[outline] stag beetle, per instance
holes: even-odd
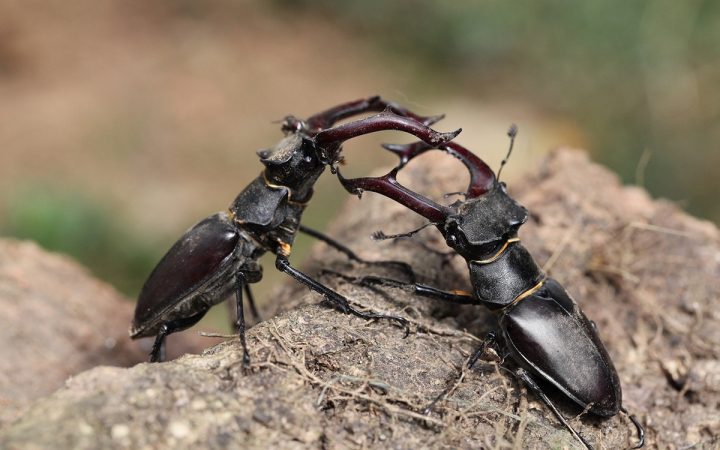
[[[360,311],[352,307],[347,299],[290,265],[289,258],[294,238],[299,231],[324,241],[358,262],[364,262],[345,247],[319,232],[300,225],[301,216],[313,193],[313,186],[327,166],[333,167],[339,162],[342,142],[358,136],[384,130],[398,130],[412,134],[430,145],[439,145],[453,139],[460,131],[440,133],[429,128],[442,116],[426,117],[419,116],[396,104],[387,102],[376,96],[339,105],[302,121],[293,116],[287,116],[281,125],[285,136],[275,147],[257,152],[266,169],[240,193],[227,210],[210,216],[189,229],[170,249],[151,273],[140,293],[130,332],[132,338],[156,336],[150,356],[151,363],[161,360],[166,335],[185,329],[197,323],[211,307],[225,299],[234,291],[237,315],[235,325],[241,341],[244,366],[250,363],[245,337],[245,326],[243,306],[243,289],[246,293],[252,312],[257,314],[249,284],[260,281],[263,273],[257,259],[267,251],[276,255],[275,267],[320,294],[338,310],[367,319],[385,318],[398,322],[407,328],[407,322],[399,317]],[[379,114],[336,126],[336,122],[365,112],[379,112]]]
[[[623,406],[620,382],[613,364],[594,326],[558,281],[545,275],[518,238],[518,231],[528,218],[528,211],[508,195],[506,188],[487,164],[469,150],[453,141],[437,145],[420,142],[414,144],[382,146],[400,157],[399,165],[382,177],[347,179],[338,171],[338,176],[345,189],[359,196],[365,191],[376,192],[398,202],[429,220],[428,224],[412,232],[391,236],[376,233],[376,238],[393,238],[411,236],[426,226],[435,225],[451,248],[467,261],[473,293],[458,291],[447,292],[426,285],[373,276],[356,278],[346,277],[365,285],[381,285],[405,289],[417,295],[464,304],[484,305],[497,316],[499,336],[492,332],[469,360],[468,367],[472,367],[489,346],[504,344],[502,349],[517,365],[516,376],[547,405],[565,427],[586,447],[591,447],[565,419],[541,388],[540,383],[552,385],[574,402],[596,416],[611,417],[621,411],[630,417],[636,427],[639,438],[638,448],[644,445],[644,430],[635,417],[627,413]],[[439,149],[459,159],[470,172],[470,183],[463,199],[448,206],[441,205],[401,185],[397,180],[397,174],[411,160],[431,149]],[[509,133],[512,146],[516,132],[514,126]]]

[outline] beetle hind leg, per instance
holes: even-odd
[[[149,362],[153,363],[156,362],[160,362],[165,359],[165,338],[169,333],[169,328],[167,324],[163,324],[160,328],[153,344],[151,352],[149,356]]]
[[[570,431],[572,435],[582,443],[588,450],[592,450],[593,448],[567,421],[565,418],[542,390],[541,388],[524,369],[520,368],[514,373],[536,396],[542,400],[564,426]]]
[[[176,332],[184,330],[194,325],[201,320],[207,311],[207,309],[199,313],[190,317],[175,320],[163,323],[160,328],[154,342],[152,349],[150,353],[149,362],[162,362],[165,358],[165,340],[168,335]]]
[[[468,362],[461,367],[458,375],[451,382],[446,385],[448,386],[427,405],[421,412],[422,414],[426,415],[431,413],[437,403],[446,398],[459,386],[465,376],[465,369],[471,369],[475,363],[485,352],[488,347],[494,347],[496,343],[496,336],[494,332],[489,332],[478,348],[469,359]]]

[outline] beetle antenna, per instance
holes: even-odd
[[[508,130],[507,134],[510,139],[510,143],[508,151],[505,157],[502,161],[496,177],[498,182],[500,179],[500,175],[504,166],[508,161],[511,155],[513,149],[515,138],[518,132],[518,128],[516,124],[512,124]]]
[[[467,197],[467,193],[465,192],[449,192],[451,193],[447,193],[443,194],[443,198],[445,198],[446,199],[456,195],[460,196]]]
[[[394,234],[392,235],[387,235],[381,230],[377,231],[372,234],[372,240],[383,240],[392,239],[407,238],[411,237],[419,232],[424,229],[428,227],[436,224],[432,222],[428,222],[418,228],[405,233]]]

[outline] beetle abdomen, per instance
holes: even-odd
[[[239,241],[239,233],[227,213],[220,212],[201,221],[185,233],[171,248],[154,269],[142,288],[138,301],[130,334],[132,338],[154,335],[161,323],[186,315],[190,316],[204,313],[206,309],[192,311],[199,308],[193,305],[180,305],[197,296],[203,305],[215,299],[206,298],[224,295],[226,291],[222,285],[228,284],[227,273],[233,265],[231,260]]]
[[[617,373],[609,356],[593,327],[571,298],[555,280],[548,279],[541,289],[520,301],[501,316],[500,325],[509,349],[518,362],[537,376],[553,384],[574,401],[583,407],[591,404],[590,412],[602,416],[614,416],[621,407],[621,390]]]

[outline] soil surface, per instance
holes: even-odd
[[[49,394],[63,386],[68,377],[99,365],[130,366],[146,360],[149,350],[148,341],[141,345],[128,339],[128,330],[134,307],[133,301],[125,298],[109,285],[93,278],[88,271],[67,257],[46,252],[31,242],[0,239],[0,340],[3,344],[0,349],[0,425],[16,418],[17,414],[34,400]],[[169,355],[171,359],[188,352],[199,352],[207,342],[191,334],[174,335]]]

